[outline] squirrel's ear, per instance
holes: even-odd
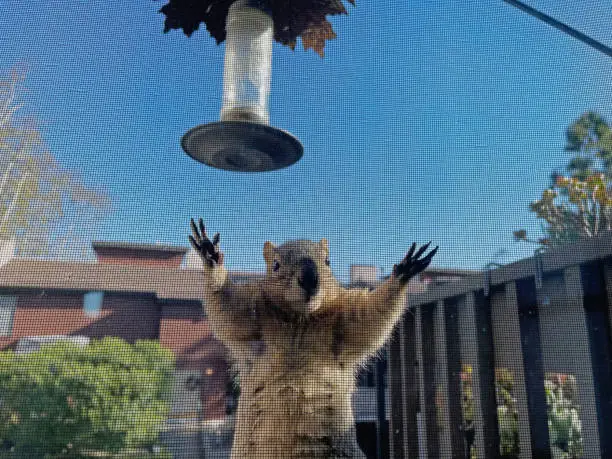
[[[322,238],[319,243],[319,244],[324,250],[327,254],[329,253],[328,242],[326,238]]]
[[[267,264],[271,264],[273,262],[274,258],[274,253],[275,245],[268,241],[267,240],[264,244],[263,256]]]

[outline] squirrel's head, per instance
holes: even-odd
[[[275,247],[271,242],[264,243],[264,256],[267,267],[267,273],[264,287],[269,298],[277,302],[280,307],[289,308],[295,312],[307,315],[316,311],[321,305],[327,291],[335,286],[336,282],[330,267],[327,239],[322,239],[319,243],[306,240],[291,241]]]

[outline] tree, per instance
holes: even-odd
[[[111,209],[110,197],[102,190],[87,186],[78,174],[62,166],[48,149],[34,120],[19,115],[23,106],[18,103],[18,97],[26,72],[13,68],[7,77],[0,79],[0,240],[15,240],[18,254],[24,256],[65,256],[69,254],[82,254],[89,244],[85,245],[87,234],[84,229],[106,215]]]
[[[567,166],[567,170],[573,177],[585,182],[591,176],[603,173],[608,181],[612,178],[612,130],[610,126],[602,116],[595,112],[586,112],[567,129],[566,136],[566,152],[576,153]]]
[[[584,180],[574,177],[558,176],[554,185],[550,188],[544,191],[541,198],[530,205],[530,210],[536,213],[537,217],[545,221],[543,229],[546,236],[537,240],[529,239],[525,230],[514,231],[515,239],[530,242],[534,242],[544,247],[552,247],[574,242],[582,238],[596,236],[602,232],[612,230],[612,194],[610,190],[610,180],[603,174],[591,174]]]
[[[159,444],[159,436],[171,407],[170,399],[175,363],[172,351],[163,348],[158,341],[141,340],[131,344],[117,337],[107,337],[100,340],[93,340],[86,347],[64,341],[42,346],[40,350],[25,354],[16,354],[12,350],[0,352],[0,445],[9,446],[12,453],[0,446],[0,457],[42,458],[113,457],[166,458],[171,456],[165,451],[158,454],[148,453]]]
[[[514,231],[515,240],[536,243],[542,248],[552,247],[573,242],[586,237],[593,237],[603,232],[612,230],[612,129],[603,117],[595,112],[586,112],[566,130],[566,151],[574,154],[566,167],[568,176],[556,171],[552,174],[552,184],[548,189],[544,190],[540,199],[530,203],[530,210],[536,214],[537,218],[543,220],[544,237],[537,239],[530,238],[525,230]]]

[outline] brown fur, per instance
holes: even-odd
[[[229,349],[239,371],[241,388],[232,455],[232,459],[366,458],[357,445],[350,397],[355,389],[355,374],[366,358],[376,352],[386,341],[405,308],[405,284],[393,275],[373,291],[348,289],[339,285],[326,261],[328,254],[327,241],[293,241],[275,248],[270,242],[263,247],[268,272],[264,280],[247,284],[236,284],[230,281],[222,262],[205,264],[206,310],[215,334]],[[315,262],[319,285],[317,293],[309,297],[299,283],[299,265],[306,256]]]

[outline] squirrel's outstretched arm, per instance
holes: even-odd
[[[251,340],[256,332],[256,322],[253,318],[259,293],[257,285],[247,284],[236,284],[229,279],[228,273],[223,264],[223,255],[219,249],[220,233],[215,234],[212,241],[207,237],[203,221],[199,218],[199,230],[192,218],[191,223],[192,235],[189,236],[190,243],[203,260],[205,309],[214,332],[219,339],[227,344]]]
[[[335,342],[338,353],[343,354],[350,360],[360,360],[374,353],[385,343],[402,314],[406,306],[406,286],[411,278],[422,271],[428,266],[438,247],[422,258],[418,258],[428,249],[429,244],[422,247],[415,253],[416,243],[411,248],[401,263],[394,266],[392,275],[383,283],[371,292],[365,289],[342,289],[335,300],[339,302],[339,315],[334,326],[334,332]]]

